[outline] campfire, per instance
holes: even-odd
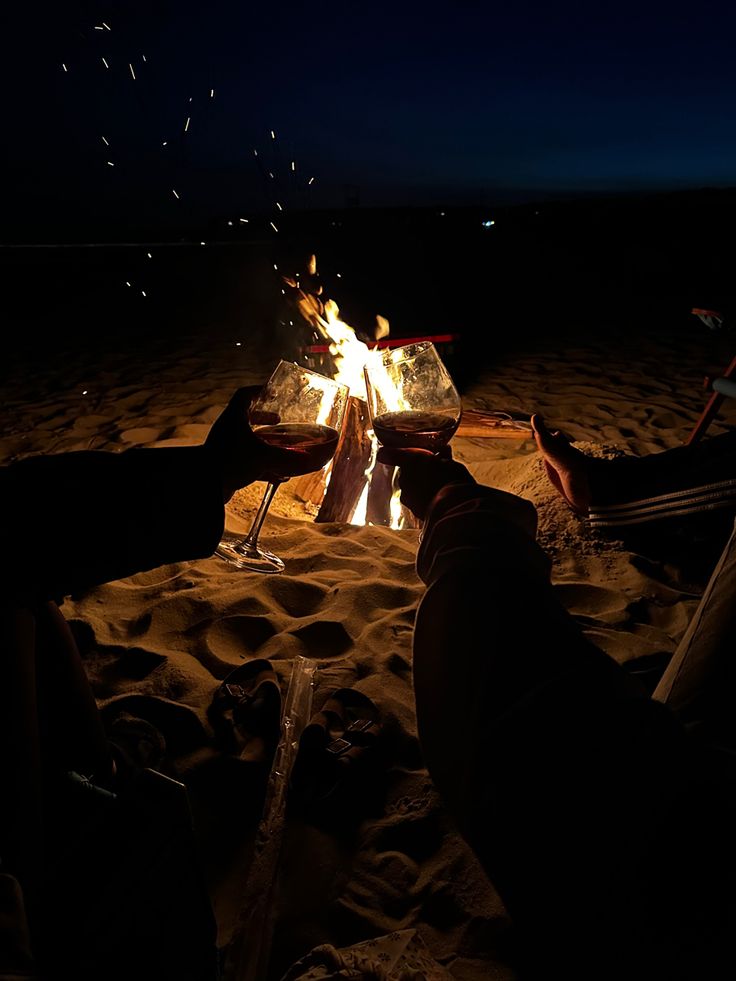
[[[317,509],[316,521],[382,525],[396,529],[417,527],[418,523],[412,513],[401,504],[395,469],[376,462],[378,442],[372,429],[366,398],[364,369],[371,370],[373,382],[377,378],[383,401],[392,410],[399,411],[404,408],[402,396],[383,367],[382,348],[427,341],[453,343],[459,335],[450,334],[427,338],[403,338],[395,342],[388,340],[389,324],[385,318],[377,317],[373,328],[361,338],[356,330],[340,318],[338,306],[332,299],[323,299],[317,271],[316,256],[308,258],[305,272],[282,276],[291,314],[307,326],[316,343],[303,352],[309,367],[342,383],[350,389],[350,398],[338,446],[333,459],[321,471],[293,480],[296,496]],[[502,411],[465,409],[455,435],[476,438],[530,439],[529,422]]]
[[[372,429],[366,401],[364,370],[366,366],[380,368],[382,358],[375,342],[389,334],[388,321],[378,316],[372,338],[361,340],[354,329],[340,318],[339,309],[334,300],[321,300],[321,286],[316,285],[316,258],[311,255],[305,279],[283,276],[284,284],[290,288],[290,299],[300,317],[307,322],[326,347],[317,369],[350,388],[350,398],[338,446],[333,459],[320,471],[294,481],[294,489],[299,499],[318,507],[316,522],[339,522],[360,525],[368,524],[389,526],[396,529],[417,526],[416,518],[401,504],[394,468],[376,462],[378,443]],[[399,406],[401,393],[385,391],[392,384],[386,375],[383,392]]]

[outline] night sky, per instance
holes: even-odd
[[[197,4],[134,0],[124,3],[60,3],[46,10],[34,6],[4,22],[6,231],[24,224],[44,235],[77,220],[173,222],[219,220],[261,208],[341,206],[350,200],[365,205],[455,204],[523,200],[552,195],[730,185],[736,183],[736,14],[724,4],[697,3],[680,9],[644,3],[611,5],[500,3],[287,4],[215,2]]]

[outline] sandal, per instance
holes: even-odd
[[[302,733],[291,777],[292,804],[311,819],[329,820],[330,815],[339,821],[345,818],[347,811],[364,810],[377,787],[376,778],[383,768],[379,767],[382,727],[379,710],[371,699],[356,689],[342,688],[331,693],[320,711],[314,715]]]
[[[118,786],[126,782],[143,769],[150,769],[162,772],[171,768],[167,766],[167,748],[164,736],[153,724],[146,720],[122,711],[109,728],[109,738],[111,751],[114,762],[114,783]]]
[[[270,661],[263,659],[254,659],[239,666],[229,673],[214,693],[213,699],[207,714],[215,732],[216,740],[225,752],[235,754],[243,761],[270,764],[281,734],[281,693],[279,683]]]

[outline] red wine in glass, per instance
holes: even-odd
[[[459,417],[454,410],[447,413],[424,410],[406,410],[382,413],[373,420],[373,427],[376,437],[383,446],[402,449],[409,448],[418,448],[437,452],[449,442],[459,425]]]
[[[284,479],[320,470],[334,455],[339,436],[339,431],[326,425],[301,423],[279,423],[260,427],[253,429],[258,438],[269,444],[291,451],[291,458],[284,466],[283,472],[271,475],[276,479]]]
[[[282,572],[285,564],[280,557],[260,547],[258,540],[261,528],[277,488],[289,478],[320,470],[335,453],[349,393],[346,386],[293,363],[281,361],[267,383],[249,408],[248,421],[258,440],[288,451],[275,470],[267,475],[268,485],[250,530],[244,538],[227,532],[215,551],[218,556],[239,569],[269,574]]]
[[[368,405],[375,436],[382,445],[399,449],[416,448],[437,452],[447,445],[459,426],[462,413],[462,404],[455,385],[431,342],[419,342],[381,352],[380,359],[369,363],[364,370]]]

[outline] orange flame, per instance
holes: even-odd
[[[299,306],[301,314],[318,329],[325,339],[329,341],[330,352],[336,360],[335,380],[347,386],[352,396],[365,401],[366,397],[364,368],[368,367],[379,376],[379,386],[386,401],[399,409],[402,403],[401,394],[385,372],[385,379],[380,378],[383,368],[382,357],[379,349],[371,349],[357,337],[354,329],[340,318],[337,303],[330,299],[323,304],[316,298],[300,290]],[[378,443],[373,431],[368,430],[373,445],[369,463],[365,473],[365,485],[350,520],[351,524],[366,525],[367,503],[371,479],[376,463]],[[403,517],[398,486],[395,481],[390,506],[390,528],[399,529],[403,524]],[[385,318],[377,317],[376,338],[387,336],[389,332],[389,324]],[[311,256],[309,271],[312,276],[316,273],[316,258]],[[325,468],[326,488],[331,475],[331,461]]]

